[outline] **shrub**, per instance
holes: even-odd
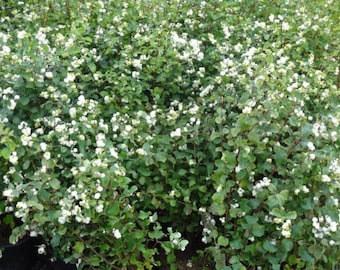
[[[184,250],[188,243],[190,233],[200,233],[217,269],[321,269],[334,267],[339,260],[339,190],[340,186],[338,129],[339,123],[339,30],[336,20],[339,15],[339,7],[334,1],[256,1],[68,1],[25,2],[7,1],[1,4],[0,58],[1,89],[1,169],[3,197],[0,207],[1,211],[13,217],[10,241],[14,243],[25,234],[41,235],[50,242],[56,253],[67,261],[78,263],[79,269],[151,269],[158,264],[157,255],[163,250],[172,269],[176,268],[175,250]]]

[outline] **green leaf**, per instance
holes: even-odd
[[[300,246],[298,250],[298,253],[302,260],[308,262],[312,264],[314,264],[315,261],[313,257],[308,253],[307,249],[308,248],[304,246]]]
[[[26,96],[24,96],[20,98],[20,103],[24,106],[25,106],[29,103],[30,99]]]
[[[219,116],[218,115],[215,119],[216,124],[221,124],[223,120],[223,118]]]
[[[56,179],[52,179],[49,183],[52,188],[56,190],[60,188],[60,181]]]
[[[240,260],[241,259],[237,256],[231,256],[231,258],[229,260],[230,263],[233,264],[238,263]]]
[[[40,189],[38,192],[39,196],[41,199],[46,201],[47,199],[48,201],[51,195],[51,193],[46,191],[45,189]]]
[[[303,209],[307,210],[311,210],[313,209],[313,205],[312,198],[306,198],[300,202],[302,203],[300,204]]]
[[[170,206],[172,207],[176,207],[177,203],[177,201],[173,199],[172,198],[169,202]]]
[[[212,203],[209,209],[210,210],[212,214],[220,216],[223,216],[225,214],[226,210],[226,209],[225,205],[222,204]]]
[[[239,180],[246,179],[247,179],[248,174],[247,170],[242,170],[238,172],[237,172],[236,176],[236,180],[241,181]],[[248,167],[250,166],[246,166],[244,167]],[[241,166],[243,166],[242,164]]]
[[[212,201],[218,204],[222,204],[224,200],[226,192],[222,190],[223,191],[215,192],[212,197]]]
[[[119,203],[117,202],[113,202],[115,203],[110,204],[108,210],[108,214],[113,217],[116,216],[117,216],[117,215],[119,211]]]
[[[8,160],[12,152],[11,150],[7,148],[3,148],[1,152],[2,156],[7,160]]]
[[[16,244],[18,240],[22,238],[26,235],[26,231],[24,230],[20,227],[15,227],[17,228],[12,229],[11,235],[9,236],[9,240],[8,238],[10,244]]]
[[[180,170],[179,168],[178,175],[182,176],[186,175],[187,171],[188,170],[186,170],[182,168]]]
[[[88,66],[91,72],[94,73],[96,72],[96,65],[93,63],[89,63]]]
[[[252,232],[254,236],[259,237],[263,236],[265,231],[264,230],[264,226],[259,224],[254,224],[252,228]]]
[[[216,139],[216,138],[220,138],[221,136],[220,132],[213,131],[210,136],[210,140],[212,141]]]
[[[292,250],[293,246],[293,241],[289,239],[283,239],[282,242],[283,249],[288,252],[288,251]]]
[[[312,132],[312,125],[308,123],[304,125],[301,129],[301,133],[304,137],[308,137]]]
[[[55,160],[52,159],[48,160],[43,159],[42,161],[42,165],[47,167],[48,168],[54,168],[55,166]]]
[[[67,228],[64,226],[62,226],[58,228],[57,233],[60,235],[65,235],[67,231]]]
[[[50,242],[52,246],[52,247],[56,247],[59,246],[60,241],[61,239],[61,235],[57,234],[54,234]]]
[[[161,242],[161,246],[163,250],[164,250],[166,254],[169,254],[170,253],[172,249],[171,244],[170,242]]]
[[[271,264],[271,269],[274,270],[281,270],[280,263],[280,259],[276,256],[269,256],[269,259],[268,259]]]
[[[152,172],[147,168],[142,166],[143,167],[139,167],[138,170],[139,173],[144,176],[150,176]]]
[[[239,262],[238,262],[234,264],[233,263],[232,268],[234,270],[247,270],[247,268]]]
[[[286,219],[296,219],[297,218],[297,214],[296,211],[289,211],[285,216]]]
[[[152,239],[161,239],[164,235],[164,233],[162,231],[158,230],[154,231],[150,231],[148,232],[148,236]]]
[[[261,203],[260,200],[256,199],[247,199],[247,203],[252,209],[256,209]]]
[[[268,187],[268,190],[272,193],[276,193],[277,192],[277,188],[274,184],[270,184]]]
[[[85,247],[83,243],[84,242],[77,241],[74,245],[73,249],[75,253],[79,254],[83,254],[82,253]]]
[[[87,263],[91,264],[93,266],[99,266],[101,262],[101,258],[100,258],[96,256],[91,256],[93,257],[87,257]]]
[[[236,164],[236,157],[235,153],[227,151],[224,151],[222,155],[222,156],[221,160],[225,162],[226,163],[228,168],[234,168]]]
[[[247,223],[250,224],[256,224],[258,220],[258,217],[256,216],[246,216],[245,218]]]
[[[316,244],[314,245],[313,245],[308,248],[308,252],[313,255],[316,259],[316,260],[320,260],[322,257],[324,253],[325,249],[321,245],[317,244]]]
[[[224,252],[222,252],[222,250],[216,247],[212,247],[210,250],[214,259],[215,263],[216,270],[217,269],[221,269],[225,266],[226,262],[226,257]]]
[[[9,140],[6,145],[7,145],[8,148],[12,151],[14,151],[17,145],[16,143],[15,143],[11,140]]]
[[[291,266],[297,264],[298,260],[299,261],[295,255],[290,255],[288,258],[288,262],[290,266],[291,264]]]
[[[231,189],[235,184],[235,181],[229,180],[228,179],[225,183],[225,184],[224,188],[225,192],[229,193]]]
[[[14,226],[14,216],[10,214],[8,214],[0,221],[4,222],[4,224],[11,225],[12,227],[12,223]]]
[[[185,239],[184,239],[180,241],[178,245],[178,248],[182,250],[185,250],[186,247],[189,243],[189,241]]]
[[[150,216],[150,212],[146,212],[141,210],[138,215],[139,219],[144,220],[148,218]]]
[[[248,133],[248,139],[251,143],[255,144],[259,144],[260,142],[260,135],[254,131],[252,131]]]
[[[123,196],[131,196],[131,194],[132,194],[138,190],[138,187],[135,185],[134,185],[129,188],[128,189],[126,188],[123,194],[125,195]]]
[[[145,236],[144,235],[143,231],[139,230],[135,231],[132,233],[133,240],[134,239],[141,239]]]
[[[269,241],[267,239],[263,244],[263,248],[267,251],[271,253],[273,253],[277,251],[277,249],[276,245],[275,245]]]
[[[156,160],[163,163],[166,162],[167,158],[167,153],[165,152],[158,152],[157,154],[156,152],[155,158]]]
[[[258,79],[256,80],[255,81],[255,86],[260,89],[262,86],[264,82],[264,79]]]
[[[176,261],[176,257],[173,252],[169,252],[167,255],[167,261],[170,265],[174,265],[174,264]],[[173,268],[170,270],[175,269],[177,268]]]
[[[276,163],[279,164],[286,164],[287,160],[288,160],[287,157],[288,153],[287,155],[287,150],[285,148],[277,146],[274,146],[274,153],[275,151],[274,158]]]
[[[44,210],[44,209],[43,205],[35,201],[32,201],[32,200],[27,203],[30,207],[31,207],[36,209],[40,211]]]
[[[231,136],[235,138],[236,137],[237,137],[240,132],[240,129],[237,127],[233,128],[232,127],[230,134]]]
[[[229,243],[229,239],[223,236],[219,236],[217,240],[218,245],[226,247],[226,245],[227,247]]]
[[[298,239],[298,238],[302,237],[303,234],[304,236],[304,227],[307,225],[302,221],[298,222],[294,222],[291,228],[292,234],[292,238]]]
[[[276,194],[277,200],[278,200],[278,204],[281,206],[283,206],[287,200],[289,195],[289,191],[287,190],[283,190],[278,194]]]
[[[271,212],[271,214],[277,217],[281,218],[285,217],[285,213],[284,210],[282,210],[278,208],[273,208]]]
[[[278,205],[277,202],[275,195],[270,195],[267,200],[266,204],[267,204],[269,208],[273,208],[277,206]]]
[[[29,159],[27,160],[23,163],[23,170],[27,170],[29,168],[30,164],[30,160]]]
[[[288,198],[289,192],[288,190],[283,190],[279,193],[274,195],[271,195],[268,197],[267,204],[270,208],[272,208],[276,206],[284,206],[284,205]]]
[[[243,245],[241,239],[237,238],[239,239],[236,239],[230,242],[230,245],[232,249],[242,249],[243,247]]]

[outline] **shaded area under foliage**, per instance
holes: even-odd
[[[77,266],[70,264],[66,264],[59,259],[51,263],[49,251],[46,255],[39,255],[37,251],[37,247],[42,244],[41,239],[37,238],[26,237],[14,245],[5,245],[2,256],[0,260],[0,270],[75,270]]]

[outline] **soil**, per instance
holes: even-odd
[[[39,255],[37,251],[37,246],[42,244],[41,240],[38,238],[25,237],[16,244],[15,245],[3,244],[1,246],[3,250],[2,252],[2,256],[0,260],[0,270],[76,270],[76,265],[66,264],[60,260],[57,260],[51,263],[50,256],[46,255]]]
[[[48,254],[44,255],[39,255],[37,251],[39,245],[43,244],[42,238],[36,237],[32,237],[26,236],[13,245],[8,242],[8,239],[11,232],[11,227],[20,224],[20,220],[16,220],[10,215],[2,214],[0,217],[0,248],[2,252],[2,255],[0,259],[0,270],[76,270],[75,265],[67,264],[60,260],[58,260],[51,262],[50,258],[52,258],[52,251],[51,253],[47,247]]]

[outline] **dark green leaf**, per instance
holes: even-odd
[[[20,98],[20,103],[24,106],[25,106],[29,103],[30,99],[26,96],[24,96]]]
[[[306,198],[302,200],[301,203],[301,207],[306,210],[311,210],[313,209],[313,205],[312,198]]]
[[[138,171],[141,175],[146,176],[150,176],[151,175],[151,171],[147,168],[143,167],[139,167],[141,168],[138,168]]]
[[[242,249],[243,247],[243,246],[242,242],[240,238],[230,241],[230,245],[232,249]]]
[[[316,245],[313,245],[308,248],[308,252],[313,255],[316,259],[316,260],[320,260],[323,254],[324,254],[325,248],[318,244],[314,244]]]
[[[288,252],[288,251],[292,250],[293,246],[293,241],[289,239],[283,239],[282,242],[283,249]]]
[[[119,211],[119,203],[117,202],[113,202],[115,203],[110,204],[107,211],[110,216],[117,216],[117,215]]]
[[[245,218],[248,224],[253,224],[257,223],[258,219],[258,217],[256,216],[246,216]]]
[[[300,246],[298,250],[298,252],[299,256],[303,259],[301,260],[314,264],[315,261],[313,257],[308,253],[307,249],[308,248],[304,246]]]
[[[277,251],[277,249],[276,245],[275,245],[269,241],[267,239],[263,244],[263,248],[267,251],[271,253],[273,253]]]
[[[265,231],[264,232],[264,227],[263,225],[255,224],[254,223],[252,230],[254,236],[259,237],[263,236]]]

